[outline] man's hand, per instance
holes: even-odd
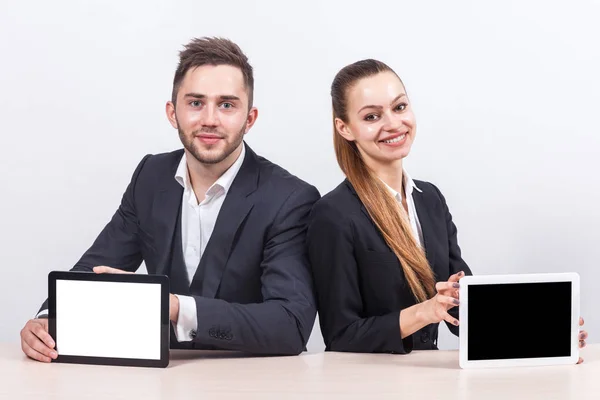
[[[177,296],[172,294],[170,294],[170,312],[169,316],[170,320],[171,321],[176,324],[178,320],[179,308],[179,300]]]
[[[173,323],[177,323],[178,319],[179,309],[179,300],[177,296],[170,294],[169,303],[170,309],[169,314],[169,318]],[[132,274],[132,272],[125,271],[118,269],[106,266],[97,266],[93,268],[93,272],[99,274],[107,273],[120,274]]]
[[[28,321],[20,333],[21,339],[21,346],[24,353],[29,357],[35,360],[49,363],[52,359],[56,359],[58,355],[54,349],[55,343],[48,332],[48,320],[44,318],[42,319],[33,319]]]
[[[112,274],[134,274],[131,272],[122,270],[106,266],[97,266],[93,268],[93,272],[97,274],[109,273]]]

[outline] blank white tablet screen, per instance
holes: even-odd
[[[161,348],[161,284],[71,280],[58,280],[56,282],[56,334],[57,350],[60,355],[98,357],[144,359],[159,360]]]

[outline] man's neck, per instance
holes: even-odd
[[[244,145],[243,142],[240,146],[221,162],[213,164],[202,163],[186,150],[185,149],[187,166],[191,184],[196,195],[198,202],[201,202],[204,198],[206,191],[232,166],[241,154]]]

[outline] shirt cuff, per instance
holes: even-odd
[[[179,298],[179,310],[177,323],[175,327],[175,334],[178,342],[185,342],[192,341],[196,335],[197,329],[197,311],[196,302],[194,298],[190,296],[175,295]]]
[[[36,314],[36,315],[34,319],[43,318],[48,318],[49,311],[48,309],[44,309],[40,311]]]

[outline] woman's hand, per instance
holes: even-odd
[[[460,322],[448,313],[448,310],[459,305],[459,290],[460,286],[459,281],[464,275],[464,271],[460,271],[453,275],[445,282],[438,282],[436,285],[437,294],[432,298],[420,304],[419,317],[427,324],[438,323],[444,320],[453,325],[458,326]]]
[[[585,347],[586,345],[586,340],[588,337],[588,332],[584,330],[580,330],[578,340],[579,338],[579,348],[581,349]],[[580,327],[584,325],[584,321],[582,317],[580,317],[579,320],[579,325]],[[581,364],[584,361],[580,356],[577,364]]]

